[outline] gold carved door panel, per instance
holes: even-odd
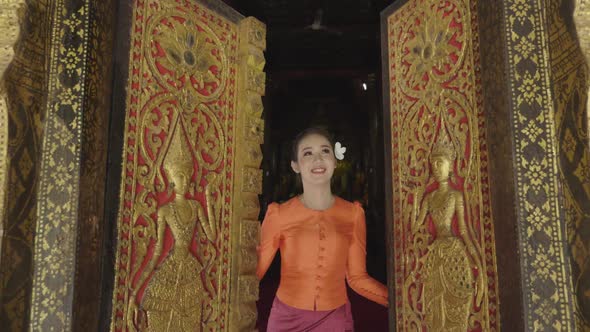
[[[117,245],[111,331],[223,331],[252,330],[256,319],[255,302],[258,296],[258,282],[253,274],[256,263],[255,243],[258,231],[258,197],[261,187],[262,102],[265,78],[264,73],[265,26],[255,19],[241,17],[219,1],[138,0],[133,2],[126,101],[125,132],[117,232]]]
[[[386,133],[389,137],[391,184],[389,229],[392,235],[392,255],[394,264],[391,283],[395,288],[395,324],[398,331],[499,331],[499,320],[494,233],[490,202],[485,123],[479,74],[479,47],[478,42],[476,0],[407,0],[395,4],[382,13],[382,31],[384,51],[384,92],[386,96]]]

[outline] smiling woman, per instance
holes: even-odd
[[[310,128],[299,134],[293,144],[291,168],[300,175],[303,186],[303,194],[292,198],[283,204],[273,203],[269,205],[262,227],[258,256],[257,276],[261,279],[269,267],[277,251],[281,251],[281,278],[280,285],[273,303],[267,327],[267,331],[354,331],[354,326],[345,281],[357,293],[384,306],[388,305],[388,292],[387,287],[369,276],[366,271],[366,230],[364,210],[358,202],[352,203],[333,195],[331,189],[331,179],[337,165],[331,137],[324,129]]]
[[[313,187],[321,191],[317,193],[325,197],[331,197],[331,190],[326,184],[330,182],[336,166],[336,161],[333,148],[333,141],[330,134],[321,128],[313,127],[302,131],[296,138],[292,146],[291,165],[294,172],[300,175],[304,187]],[[330,190],[329,196],[320,190],[322,190]],[[322,209],[322,205],[317,208]],[[314,202],[319,202],[315,199]]]

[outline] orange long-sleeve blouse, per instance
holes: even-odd
[[[276,295],[282,302],[293,307],[306,310],[332,310],[346,303],[347,299],[345,279],[354,291],[375,302],[387,306],[388,300],[388,291],[386,286],[369,276],[366,271],[366,230],[364,210],[358,202],[352,203],[337,197],[329,209],[321,211],[306,208],[299,198],[296,197],[282,204],[273,203],[269,205],[262,226],[260,243],[258,250],[257,277],[262,279],[279,248],[281,252],[281,273],[280,284]]]

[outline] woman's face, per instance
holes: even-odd
[[[450,161],[447,157],[443,156],[434,156],[431,161],[432,165],[432,170],[434,178],[439,182],[447,180],[449,176],[450,170]]]
[[[302,139],[299,143],[297,150],[297,162],[291,162],[291,166],[295,172],[301,174],[302,183],[313,184],[329,184],[336,165],[336,161],[332,147],[328,139],[323,136],[315,134],[310,134]]]

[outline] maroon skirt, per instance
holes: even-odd
[[[349,302],[335,309],[327,311],[317,311],[305,310],[292,307],[282,302],[275,296],[271,310],[267,328],[268,332],[340,332],[350,332],[354,331],[352,314]]]

